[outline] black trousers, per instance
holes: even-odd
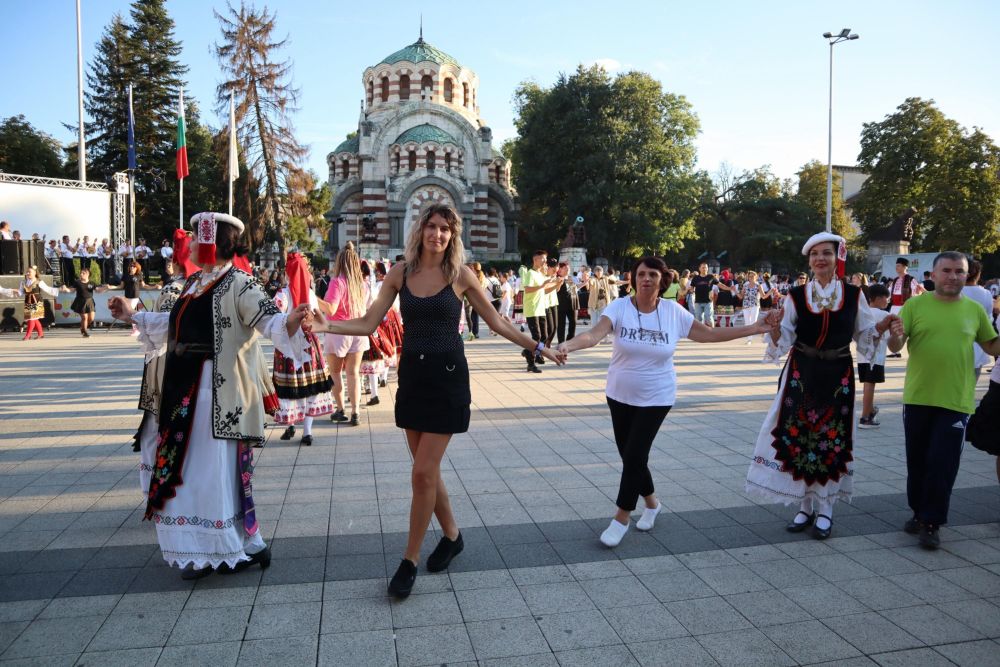
[[[91,265],[91,257],[80,257],[80,261],[81,271],[85,269],[89,270]]]
[[[72,259],[63,257],[64,258],[60,258],[60,270],[62,282],[64,284],[72,284],[76,278],[75,267]]]
[[[568,298],[560,298],[557,308],[557,325],[556,327],[558,343],[574,338],[577,320],[577,311],[572,306],[572,300]]]
[[[149,268],[149,258],[144,258],[142,259],[135,259],[139,264],[141,273],[144,281],[148,283],[150,279]]]
[[[539,316],[535,317],[525,317],[529,332],[532,339],[537,342],[544,342],[548,337],[547,318],[544,316]]]
[[[115,275],[115,262],[114,258],[104,258],[97,260],[100,262],[101,274],[101,280],[103,284],[116,284]]]
[[[908,503],[917,518],[925,523],[936,526],[947,522],[951,492],[959,469],[966,427],[970,415],[940,407],[906,404],[903,411],[907,472],[907,491]]]
[[[649,453],[654,439],[671,406],[659,406],[637,407],[606,398],[610,410],[615,441],[623,463],[623,469],[616,504],[620,509],[632,511],[636,508],[638,498],[654,494],[654,485],[648,466]]]
[[[547,337],[544,340],[546,347],[551,347],[552,340],[555,338],[556,331],[557,311],[557,306],[551,306],[546,309]]]

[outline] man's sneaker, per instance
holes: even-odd
[[[873,415],[869,417],[864,417],[860,418],[859,423],[859,428],[866,429],[879,428],[880,422]]]
[[[915,535],[920,533],[921,527],[921,522],[915,515],[905,522],[903,528],[904,532]]]
[[[923,524],[919,534],[919,544],[926,549],[933,550],[938,548],[940,544],[940,537],[938,531],[938,526],[934,526],[929,524]]]
[[[879,413],[879,407],[877,406],[873,406],[872,411],[870,417],[875,418]]]
[[[427,560],[426,567],[429,572],[439,572],[447,568],[453,558],[459,554],[464,548],[464,541],[460,532],[455,540],[451,540],[443,535],[439,543]]]
[[[332,422],[344,422],[350,420],[345,414],[344,410],[339,409],[332,413],[330,418]]]

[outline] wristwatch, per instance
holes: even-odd
[[[539,341],[536,346],[534,350],[535,354],[539,354],[545,349],[545,345],[544,342]]]

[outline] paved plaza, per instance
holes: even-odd
[[[529,375],[511,344],[489,336],[467,344],[474,404],[470,433],[454,437],[442,469],[467,546],[445,574],[420,573],[410,599],[390,602],[385,583],[400,561],[408,518],[410,456],[393,419],[393,382],[377,407],[362,409],[360,428],[318,423],[312,448],[278,440],[278,428],[256,455],[255,497],[258,517],[275,556],[270,568],[185,582],[161,560],[152,525],[141,520],[143,505],[131,439],[141,417],[136,409],[142,363],[139,346],[122,331],[99,331],[87,340],[71,329],[51,331],[43,341],[24,343],[12,334],[0,335],[0,663],[15,665],[482,665],[873,665],[1000,665],[1000,497],[992,458],[966,447],[941,550],[928,553],[899,528],[908,516],[901,417],[902,360],[891,360],[877,397],[883,427],[857,433],[855,503],[836,505],[833,537],[823,543],[783,530],[794,510],[750,500],[742,489],[753,442],[777,385],[778,368],[759,362],[763,345],[680,343],[677,354],[680,395],[654,445],[650,465],[665,509],[648,535],[631,530],[619,548],[608,550],[597,541],[613,510],[620,468],[602,391],[610,345],[574,354],[568,366]],[[433,530],[426,539],[425,557],[441,535]]]

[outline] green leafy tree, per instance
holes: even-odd
[[[276,60],[276,53],[287,44],[287,39],[276,40],[273,34],[276,28],[276,15],[266,9],[258,10],[241,2],[239,9],[227,4],[228,15],[213,13],[220,23],[223,40],[213,48],[226,78],[217,88],[218,111],[228,109],[231,92],[234,96],[237,131],[246,163],[262,187],[263,212],[272,236],[284,248],[282,197],[289,192],[287,177],[309,153],[295,138],[290,116],[295,109],[299,92],[290,82],[291,62]]]
[[[662,253],[681,246],[684,239],[694,236],[693,218],[698,209],[700,182],[694,170],[698,120],[684,97],[664,92],[659,82],[643,72],[628,72],[612,78],[602,67],[580,67],[571,75],[561,75],[550,89],[524,82],[515,93],[517,138],[504,144],[504,152],[512,160],[512,176],[523,208],[522,242],[525,247],[556,247],[577,215],[585,217],[589,248],[598,255],[619,259],[647,252]]]
[[[810,212],[816,213],[821,224],[825,226],[827,172],[827,166],[816,160],[812,160],[804,165],[798,173],[798,187],[794,197],[797,202]],[[842,193],[841,178],[835,171],[833,176],[831,222],[832,231],[850,241],[855,235],[855,231],[850,219],[844,210]]]
[[[324,213],[329,210],[332,200],[332,192],[327,183],[317,184],[317,175],[310,171],[294,170],[288,176],[289,192],[287,199],[288,216],[285,233],[286,243],[297,246],[302,252],[316,252],[322,244],[313,239],[313,230],[317,231],[322,239],[329,233],[330,222],[325,219]]]
[[[956,249],[978,253],[990,252],[1000,247],[1000,151],[992,139],[978,128],[969,131],[942,113],[931,100],[909,98],[881,122],[863,124],[858,162],[870,175],[853,207],[865,239],[887,226],[904,210],[913,205],[918,211],[913,245],[915,250],[930,251]]]
[[[0,125],[0,170],[8,173],[58,178],[62,176],[62,146],[55,139],[33,127],[23,115],[7,117]]]

